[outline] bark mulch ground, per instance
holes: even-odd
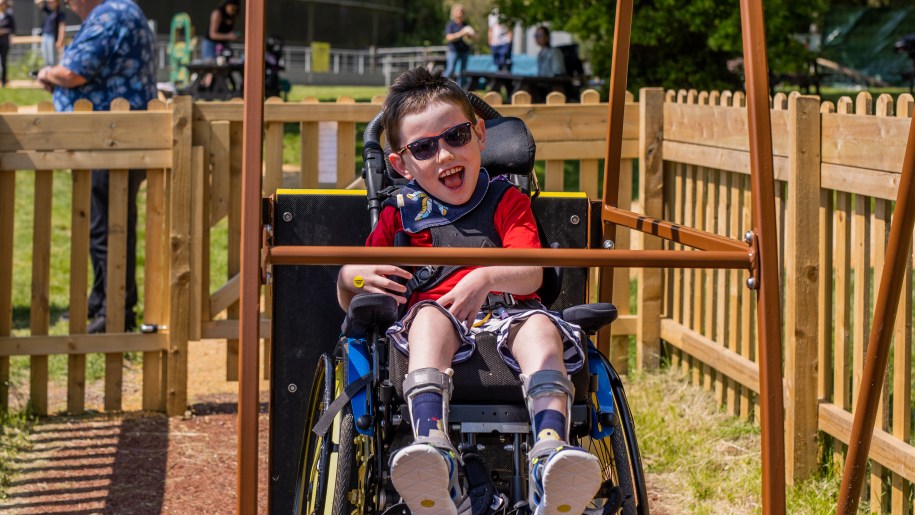
[[[20,454],[15,464],[17,471],[6,491],[7,497],[0,501],[0,513],[19,514],[227,514],[236,512],[237,394],[237,383],[225,381],[225,344],[220,342],[191,343],[189,393],[192,416],[169,418],[162,414],[133,411],[112,414],[94,413],[78,417],[57,416],[41,418],[30,436],[31,447]],[[261,394],[259,483],[258,493],[261,512],[266,512],[267,450],[268,427],[266,381]],[[125,410],[138,410],[139,400],[125,390]],[[134,370],[126,369],[124,383],[141,381]],[[62,403],[59,388],[52,388],[52,406]],[[95,408],[96,396],[87,394],[87,408]]]

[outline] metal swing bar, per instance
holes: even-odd
[[[753,209],[752,245],[756,248],[753,271],[758,295],[757,314],[759,350],[762,466],[762,512],[767,515],[785,514],[785,488],[784,407],[781,364],[781,331],[776,220],[774,204],[774,172],[773,168],[767,61],[762,0],[740,0],[740,10],[746,80]],[[620,167],[619,158],[622,142],[622,123],[633,9],[631,0],[618,0],[617,5],[610,91],[609,118],[603,199],[604,237],[613,240],[617,223],[649,234],[645,224],[633,223],[640,215],[617,208]],[[734,248],[742,243],[695,230],[686,233],[698,248]],[[612,292],[612,274],[607,274],[601,287],[602,292]],[[696,252],[701,256],[711,257],[710,251]],[[661,222],[648,228],[662,226]]]
[[[758,333],[760,340],[760,396],[762,423],[763,514],[784,514],[784,448],[780,326],[772,155],[764,31],[761,0],[740,0],[747,79],[751,169],[755,225],[751,245],[709,233],[650,218],[618,208],[619,166],[633,0],[619,0],[617,4],[605,166],[602,216],[606,236],[613,237],[617,224],[697,248],[703,252],[665,251],[614,251],[567,249],[410,249],[341,247],[277,247],[262,250],[267,253],[265,262],[277,265],[360,262],[387,263],[421,262],[425,264],[517,264],[581,266],[626,266],[692,268],[745,268],[752,272],[758,286]],[[257,514],[259,282],[261,167],[263,131],[264,29],[264,0],[250,0],[247,6],[244,118],[241,259],[238,458],[237,489],[237,513]]]

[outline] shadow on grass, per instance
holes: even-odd
[[[15,330],[29,329],[31,324],[30,320],[31,312],[30,306],[26,305],[17,305],[12,307],[12,328]],[[50,307],[50,326],[54,326],[62,320],[62,316],[67,312],[68,306],[53,304]]]

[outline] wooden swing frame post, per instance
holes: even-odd
[[[263,262],[274,265],[302,265],[355,263],[577,266],[668,268],[719,268],[748,270],[758,294],[758,319],[763,483],[763,514],[778,515],[785,513],[785,469],[779,290],[771,133],[768,97],[768,79],[761,0],[740,0],[746,71],[754,224],[751,242],[743,242],[617,208],[620,170],[619,165],[633,7],[633,0],[617,1],[604,178],[602,218],[605,238],[613,239],[616,224],[698,249],[703,252],[669,250],[495,249],[320,247],[275,246],[259,249],[267,254]],[[263,124],[263,0],[250,0],[247,14],[245,119],[241,305],[239,334],[241,339],[239,407],[239,449],[238,494],[240,513],[256,513],[257,471],[257,420],[259,285],[258,253],[260,240],[261,147]],[[606,282],[613,274],[603,274]],[[611,300],[603,294],[601,300]]]
[[[265,28],[264,0],[251,0],[247,3],[245,33],[245,47],[242,194],[241,217],[241,272],[239,314],[239,363],[237,505],[237,513],[254,515],[258,512],[257,500],[258,496],[259,374],[260,262],[261,242],[262,151],[264,119]]]

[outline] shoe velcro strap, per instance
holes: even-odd
[[[537,441],[528,453],[528,457],[532,465],[541,460],[547,459],[564,448],[568,447],[568,445],[565,441],[556,439],[542,439]]]
[[[524,396],[532,399],[547,395],[568,395],[570,399],[574,397],[574,386],[572,382],[565,373],[555,370],[540,370],[528,376],[522,375]]]
[[[429,367],[415,370],[407,374],[403,383],[403,388],[404,396],[409,399],[419,393],[430,392],[439,393],[443,395],[447,393],[446,399],[450,400],[452,392],[452,381],[450,375],[442,372],[435,368]]]

